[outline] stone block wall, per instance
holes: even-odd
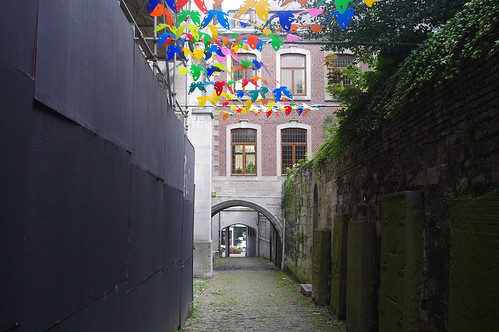
[[[416,307],[410,310],[411,326],[420,331],[450,331],[450,296],[451,246],[454,240],[451,231],[454,220],[451,216],[450,208],[455,197],[478,197],[496,195],[499,187],[499,114],[498,109],[499,73],[498,54],[485,58],[469,61],[452,80],[440,82],[430,82],[423,87],[416,98],[386,120],[379,129],[366,139],[364,145],[355,147],[329,166],[323,173],[314,172],[311,167],[303,169],[294,202],[301,202],[299,212],[286,210],[286,262],[297,266],[311,264],[311,260],[301,261],[308,246],[293,245],[294,232],[298,229],[304,229],[303,239],[313,238],[313,228],[333,230],[333,242],[335,236],[332,220],[339,215],[349,215],[352,220],[372,224],[376,239],[373,249],[376,269],[373,276],[371,293],[376,309],[380,304],[380,266],[384,237],[392,238],[397,234],[385,234],[383,219],[383,199],[386,195],[408,191],[419,192],[422,196],[423,219],[420,228],[410,234],[410,241],[421,246],[422,260],[415,265],[412,273],[420,282],[420,293],[412,300]],[[316,185],[318,206],[314,208],[313,198]],[[313,227],[314,209],[317,210],[317,225]],[[349,320],[348,309],[350,298],[347,294],[347,321]],[[348,222],[348,234],[354,223]],[[482,240],[479,245],[488,246]],[[348,250],[348,260],[352,253]]]
[[[331,261],[331,232],[327,229],[322,230],[315,230],[314,235],[313,261],[312,272],[312,300],[319,305],[326,305],[329,301],[330,277],[330,273],[331,269],[330,265]]]
[[[451,241],[451,260],[449,280],[449,331],[499,331],[499,321],[497,317],[497,306],[499,295],[499,287],[497,280],[499,273],[499,198],[486,197],[475,199],[459,199],[453,202],[452,210]]]
[[[334,218],[334,222],[332,234],[331,249],[331,280],[330,305],[332,313],[339,319],[345,319],[346,315],[346,287],[347,267],[348,217],[347,215],[339,215]]]
[[[424,208],[421,192],[403,192],[384,196],[382,206],[382,222],[380,262],[379,327],[379,331],[419,331],[419,311],[422,287],[423,241],[421,234],[424,217]]]

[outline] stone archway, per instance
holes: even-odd
[[[274,261],[274,258],[277,266],[282,267],[284,260],[284,252],[283,239],[284,233],[283,226],[283,222],[280,220],[268,210],[264,207],[256,203],[249,201],[245,200],[233,199],[234,200],[229,200],[218,203],[212,206],[211,212],[211,216],[214,217],[218,213],[226,209],[233,207],[246,207],[256,211],[262,214],[270,223],[273,227],[278,237],[274,238],[277,241],[274,243],[275,249],[274,254],[275,256],[270,260]]]
[[[283,238],[283,227],[282,222],[278,219],[265,208],[255,203],[249,201],[241,200],[228,200],[223,202],[218,203],[212,206],[211,213],[212,217],[221,211],[228,208],[232,207],[241,206],[250,208],[255,210],[263,214],[271,223],[275,228],[282,242]]]

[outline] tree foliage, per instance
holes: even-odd
[[[362,0],[355,0],[348,3],[348,7],[354,9],[355,18],[345,30],[341,29],[334,17],[325,23],[319,35],[311,33],[307,38],[320,39],[333,43],[324,45],[324,49],[336,52],[341,52],[347,49],[353,52],[355,59],[371,66],[371,72],[363,74],[353,67],[346,69],[348,75],[353,80],[351,88],[345,90],[330,80],[329,90],[345,105],[350,105],[352,101],[361,98],[363,90],[375,88],[385,81],[395,72],[402,61],[419,45],[427,39],[461,9],[468,0],[380,0],[373,3],[371,7],[367,6]],[[322,24],[326,18],[336,11],[335,0],[315,0],[309,4],[312,8],[322,2],[321,7],[326,10],[317,18],[315,23]]]
[[[499,7],[496,0],[472,0],[459,12],[437,31],[431,33],[428,39],[412,53],[404,58],[402,63],[395,67],[389,58],[381,57],[375,70],[364,74],[360,81],[362,85],[353,85],[348,97],[344,101],[345,108],[339,115],[338,125],[330,130],[331,134],[319,149],[315,157],[314,166],[320,169],[326,166],[331,160],[335,160],[350,146],[362,143],[368,138],[370,133],[379,128],[384,119],[394,113],[398,112],[406,105],[417,98],[421,87],[426,84],[440,85],[453,78],[471,62],[490,57],[495,55],[499,49]],[[346,90],[341,92],[345,96]]]
[[[344,43],[336,45],[326,45],[324,48],[335,51],[346,49],[352,50],[359,60],[366,61],[373,58],[373,54],[385,53],[393,58],[401,60],[414,48],[414,44],[419,44],[426,40],[431,32],[439,28],[459,11],[468,0],[379,0],[369,7],[361,0],[355,0],[349,3],[349,7],[354,9],[355,17],[346,30],[341,29],[333,18],[327,22],[319,35],[313,34],[308,36],[312,38]],[[333,0],[328,0],[320,6],[326,10],[317,19],[316,23],[321,23],[336,10]],[[309,5],[313,7],[322,1],[315,0]]]

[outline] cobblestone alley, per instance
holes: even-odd
[[[194,279],[194,298],[193,311],[187,321],[183,331],[333,331],[345,331],[343,322],[335,321],[328,312],[327,308],[314,306],[309,299],[299,292],[299,285],[287,275],[275,268],[271,262],[261,258],[226,258],[215,261],[215,275],[213,279]]]

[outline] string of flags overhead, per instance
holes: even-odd
[[[310,28],[312,32],[319,33],[326,22],[335,16],[340,29],[346,29],[354,17],[354,9],[348,7],[350,0],[319,1],[315,8],[307,8],[300,11],[285,9],[294,0],[285,0],[281,5],[281,10],[269,16],[271,8],[269,0],[245,0],[233,17],[221,10],[207,8],[204,0],[193,0],[196,10],[182,10],[190,0],[165,0],[165,7],[157,0],[149,0],[147,10],[149,15],[155,17],[165,17],[166,24],[158,24],[154,32],[166,31],[158,35],[158,46],[166,48],[167,62],[177,57],[186,61],[189,55],[195,62],[206,60],[209,65],[205,66],[193,63],[188,67],[179,67],[179,74],[192,76],[193,81],[189,87],[189,95],[198,90],[206,94],[197,98],[199,107],[205,106],[208,102],[214,107],[223,109],[215,110],[215,114],[221,113],[223,121],[232,115],[251,113],[258,115],[263,112],[268,118],[275,113],[278,117],[282,112],[287,116],[294,112],[299,115],[304,115],[311,111],[321,111],[304,103],[300,105],[293,101],[293,96],[289,89],[272,78],[266,64],[257,60],[247,61],[239,57],[238,50],[251,50],[261,52],[268,43],[277,52],[284,43],[284,38],[291,43],[302,38],[297,34],[298,29]],[[308,15],[315,20],[324,12],[324,7],[334,2],[336,11],[331,14],[320,23],[302,24],[295,23],[296,15]],[[232,79],[234,73],[241,70],[255,73],[263,67],[269,79],[257,76],[236,81]],[[231,30],[230,20],[234,21],[244,28],[252,26],[260,34],[237,34]],[[262,24],[243,20],[242,16],[250,10],[254,10]],[[231,61],[236,64],[230,70],[224,64],[225,60]],[[378,0],[364,0],[365,4],[370,7]],[[214,8],[218,8],[224,0],[215,0]],[[308,0],[296,0],[300,5],[308,5]],[[244,89],[234,91],[235,83]],[[204,48],[194,48],[193,43],[204,46]],[[222,36],[217,24],[225,30]],[[212,87],[213,92],[210,96],[207,87]],[[280,34],[281,30],[286,31],[285,36]],[[272,89],[276,85],[280,87]]]

